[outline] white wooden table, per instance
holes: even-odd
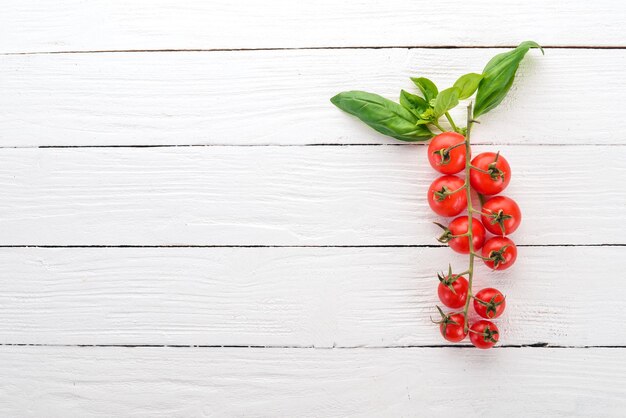
[[[554,417],[626,416],[626,237],[625,218],[626,147],[623,123],[626,100],[626,6],[622,0],[551,2],[536,0],[498,1],[238,1],[41,1],[0,2],[0,417],[69,417],[114,416],[455,417],[485,416]],[[502,106],[483,117],[473,136],[479,150],[502,150],[515,174],[508,193],[518,201],[526,218],[515,236],[521,252],[515,268],[498,274],[479,267],[478,283],[499,286],[508,296],[500,347],[489,351],[445,346],[429,317],[436,314],[436,270],[466,262],[438,244],[424,192],[435,175],[425,162],[425,147],[394,143],[332,107],[328,99],[339,91],[357,88],[395,98],[400,88],[412,89],[408,76],[426,75],[446,87],[462,73],[480,71],[491,55],[529,38],[547,47],[545,57],[531,52],[521,66],[515,86]]]

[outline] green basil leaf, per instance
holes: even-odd
[[[468,98],[473,95],[483,77],[482,74],[473,73],[469,73],[462,76],[454,83],[454,87],[459,88],[460,92],[459,99],[463,100]]]
[[[405,108],[411,111],[415,115],[419,118],[419,117],[425,110],[429,108],[428,103],[422,98],[416,95],[409,93],[404,90],[401,90],[400,99],[400,104]]]
[[[438,94],[438,90],[436,86],[433,82],[426,78],[421,77],[419,78],[411,78],[415,85],[419,88],[427,102],[429,102],[433,99],[435,99]]]
[[[528,51],[532,48],[539,48],[543,54],[543,49],[535,42],[531,41],[527,41],[522,43],[514,50],[499,54],[494,57],[488,62],[483,71],[483,78],[479,83],[475,106],[474,107],[474,117],[477,117],[488,112],[498,106],[511,88],[515,75],[520,63]]]
[[[449,110],[455,107],[459,102],[459,98],[460,92],[459,88],[455,87],[451,87],[440,92],[436,98],[434,108],[434,112],[436,119],[443,115]]]
[[[392,101],[375,94],[359,91],[343,92],[331,98],[331,102],[340,109],[357,117],[374,129],[381,133],[403,141],[407,141],[411,142],[428,140],[433,136],[432,132],[425,126],[417,124],[418,118],[411,112],[400,105]]]

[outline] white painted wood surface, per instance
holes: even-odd
[[[255,51],[87,54],[4,56],[0,61],[0,121],[0,143],[4,146],[73,145],[239,144],[398,143],[382,136],[329,104],[329,98],[340,91],[354,89],[371,91],[396,100],[401,89],[417,90],[408,77],[425,74],[442,86],[450,86],[462,73],[480,72],[491,56],[503,51],[496,49],[350,49],[342,50]],[[571,144],[624,144],[624,134],[614,128],[623,115],[626,57],[625,50],[547,49],[545,57],[533,50],[523,62],[513,89],[500,107],[481,118],[484,123],[474,130],[476,143]],[[453,112],[459,122],[463,120],[463,107]]]
[[[437,244],[435,239],[442,231],[432,223],[440,219],[429,210],[426,198],[428,186],[438,176],[426,163],[426,147],[238,147],[1,149],[0,228],[3,232],[2,243],[13,245],[414,245]],[[604,182],[589,174],[605,165],[607,160],[626,161],[626,146],[545,146],[535,147],[508,145],[497,147],[513,167],[512,181],[506,192],[524,209],[524,219],[514,238],[518,244],[625,244],[623,230],[614,226],[626,207],[626,194],[617,181]],[[601,169],[606,178],[623,179],[626,175],[626,166],[615,164]],[[474,151],[497,150],[493,147],[479,146]]]
[[[430,317],[437,317],[436,270],[446,269],[450,262],[458,272],[466,268],[467,257],[451,254],[446,248],[66,248],[5,248],[0,251],[0,263],[8,273],[0,279],[1,343],[54,344],[135,344],[350,347],[395,347],[442,344],[438,329],[431,324]],[[599,318],[619,318],[626,306],[622,293],[613,291],[622,287],[626,261],[624,247],[522,247],[516,268],[503,272],[493,272],[477,263],[476,290],[493,285],[507,295],[507,313],[497,321],[502,330],[501,344],[542,344],[575,346],[596,345],[626,345],[626,330],[622,326],[608,334],[606,326],[598,326]]]
[[[388,0],[384,2],[369,0],[355,2],[328,0],[302,3],[285,0],[243,0],[236,2],[228,0],[194,0],[182,2],[174,0],[95,1],[63,0],[52,2],[24,1],[5,3],[0,18],[0,52],[153,49],[272,48],[382,46],[411,46],[416,45],[439,46],[516,45],[523,39],[540,38],[545,45],[624,46],[623,26],[626,15],[621,0],[599,0],[591,4],[578,0],[566,3],[537,0],[473,1],[440,0],[435,4],[419,1]]]
[[[165,416],[271,416],[474,417],[489,411],[512,417],[625,416],[626,332],[619,322],[624,311],[625,229],[619,224],[626,208],[623,120],[626,5],[620,1],[552,3],[535,0],[411,2],[405,0],[344,2],[232,1],[26,1],[2,4],[0,22],[0,416],[20,417]],[[483,117],[473,136],[477,151],[500,149],[514,168],[513,180],[507,194],[519,201],[525,219],[513,238],[522,246],[516,267],[501,273],[478,267],[477,286],[496,285],[507,294],[507,312],[500,321],[502,346],[492,351],[445,347],[428,317],[436,314],[435,273],[450,263],[462,270],[467,259],[433,243],[438,232],[423,196],[435,175],[425,164],[425,146],[396,145],[334,108],[327,99],[338,91],[359,88],[395,98],[400,88],[411,89],[409,75],[426,75],[446,87],[462,73],[480,70],[492,55],[527,38],[548,46],[545,57],[533,50],[522,64],[514,87],[501,107]]]
[[[0,413],[4,416],[156,416],[181,417],[228,416],[265,417],[269,416],[334,417],[357,416],[391,417],[400,416],[456,417],[481,416],[492,411],[502,416],[561,417],[621,416],[626,405],[623,389],[626,385],[626,359],[622,349],[498,349],[487,352],[470,349],[282,349],[200,348],[2,347],[0,395],[5,401],[0,404]]]

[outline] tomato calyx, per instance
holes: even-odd
[[[451,159],[450,156],[450,148],[442,148],[438,150],[433,152],[434,155],[438,155],[441,159],[439,163],[439,165],[448,165]]]
[[[494,213],[494,212],[489,213],[486,217],[488,218],[492,226],[498,224],[504,237],[506,233],[504,222],[509,219],[513,218],[511,215],[507,214],[501,209],[499,211]]]
[[[432,222],[436,225],[443,229],[443,231],[442,235],[437,238],[437,242],[438,241],[442,243],[448,243],[451,239],[455,238],[449,228],[437,222]]]
[[[493,181],[497,181],[501,178],[504,182],[505,178],[505,173],[494,165],[497,163],[493,162],[495,163],[490,164],[488,170],[487,170],[490,177]]]
[[[489,251],[488,258],[486,258],[494,263],[494,268],[498,268],[501,264],[505,264],[507,261],[504,255],[504,254],[509,246],[510,245],[505,245],[498,250],[492,250],[490,253]]]
[[[445,184],[440,190],[434,191],[434,195],[437,201],[442,201],[446,199],[449,196],[461,190],[463,190],[463,187],[460,188],[455,190],[450,190]]]
[[[438,306],[436,306],[436,307],[438,311],[441,316],[441,320],[439,321],[432,321],[432,317],[431,320],[432,322],[441,326],[442,326],[442,333],[445,335],[447,328],[448,325],[461,325],[456,321],[451,318],[452,314],[445,314],[442,309]]]
[[[499,331],[494,329],[494,330],[491,329],[489,325],[488,324],[482,332],[475,331],[471,329],[469,331],[476,334],[481,335],[485,342],[489,342],[496,343],[498,342]]]
[[[450,193],[450,189],[446,186],[445,185],[439,190],[434,192],[434,195],[437,201],[443,201]]]
[[[450,264],[449,266],[448,275],[444,275],[443,271],[442,273],[437,273],[437,276],[440,282],[449,289],[452,293],[456,295],[456,291],[453,286],[453,283],[457,281],[461,275],[456,275],[452,273],[452,269]]]
[[[497,312],[497,308],[501,305],[505,303],[505,298],[496,303],[496,298],[498,298],[498,295],[494,295],[489,301],[485,301],[478,298],[474,296],[474,300],[480,304],[486,307],[486,313],[487,317],[491,319],[494,318]]]
[[[449,243],[452,239],[458,238],[465,237],[469,236],[469,233],[467,232],[460,234],[453,234],[451,230],[447,227],[437,222],[433,222],[433,223],[443,229],[443,233],[437,238],[437,242],[438,241],[445,244],[445,243]],[[477,219],[476,222],[478,222]],[[484,231],[483,234],[484,236]]]
[[[497,163],[499,158],[499,152],[497,152],[494,161],[488,164],[486,170],[473,165],[472,164],[470,168],[481,173],[489,175],[492,181],[496,181],[500,179],[505,182],[505,177],[506,173],[504,171],[497,167]]]
[[[495,158],[493,162],[488,165],[487,172],[491,178],[492,180],[496,181],[501,178],[504,182],[505,178],[505,172],[500,169],[497,167],[497,163],[499,158],[499,151],[498,151]]]
[[[450,163],[451,159],[451,157],[450,152],[454,149],[460,146],[464,146],[466,142],[462,142],[451,146],[442,148],[438,150],[432,152],[433,154],[434,155],[439,156],[441,160],[439,161],[438,165],[446,165]]]

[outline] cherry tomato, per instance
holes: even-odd
[[[505,298],[501,292],[494,288],[484,288],[474,295],[473,307],[478,315],[484,318],[493,319],[499,317],[504,312],[506,304]]]
[[[465,190],[458,190],[464,187],[464,180],[456,176],[450,175],[446,175],[438,178],[432,183],[428,191],[428,201],[432,210],[439,215],[448,217],[457,215],[463,211],[467,204],[467,198]],[[456,192],[451,194],[451,192]]]
[[[517,249],[513,241],[508,238],[496,236],[486,241],[482,249],[482,256],[486,258],[490,258],[490,260],[484,260],[485,264],[489,267],[495,270],[503,270],[512,266],[516,260],[517,254]]]
[[[428,147],[428,159],[432,168],[441,173],[446,174],[455,174],[465,169],[466,157],[465,138],[463,135],[453,132],[445,132],[434,137],[431,141]]]
[[[482,215],[481,217],[484,227],[490,232],[495,235],[507,235],[514,232],[520,224],[522,217],[520,209],[515,201],[505,196],[495,196],[486,201],[482,207],[482,212],[489,216]]]
[[[456,313],[445,315],[440,311],[444,317],[440,323],[440,331],[443,337],[447,340],[451,342],[459,342],[463,340],[467,334],[464,330],[465,318],[462,313]]]
[[[440,282],[438,288],[438,295],[441,302],[447,307],[455,309],[460,308],[464,306],[468,295],[468,282],[464,277],[452,274],[448,274],[445,278],[439,275]]]
[[[470,328],[470,340],[474,346],[480,349],[487,349],[492,347],[499,339],[499,330],[495,324],[486,320],[481,320],[472,324]]]
[[[470,172],[470,184],[478,193],[486,195],[494,195],[503,191],[509,183],[511,178],[511,170],[509,165],[505,158],[498,154],[491,152],[486,152],[478,155],[471,160],[471,165],[483,171],[489,172],[489,174],[473,169]]]
[[[473,247],[474,251],[481,249],[484,243],[486,232],[482,223],[477,219],[473,218],[472,221]],[[468,216],[461,216],[454,219],[448,226],[449,234],[453,236],[467,233],[468,229]],[[455,251],[462,254],[467,254],[470,252],[469,245],[469,239],[466,235],[465,237],[449,238],[448,245]]]

